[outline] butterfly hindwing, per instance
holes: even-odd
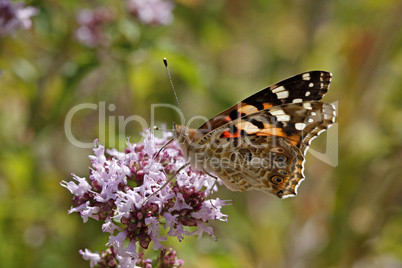
[[[284,198],[296,195],[298,186],[303,179],[303,166],[304,158],[300,150],[285,138],[270,136],[243,136],[238,138],[228,139],[217,139],[211,142],[208,141],[205,145],[206,158],[203,163],[206,171],[215,174],[222,180],[226,187],[234,191],[257,190],[274,195],[280,198]],[[218,130],[216,134],[219,134],[221,130]]]
[[[296,75],[263,89],[219,114],[201,126],[199,130],[206,133],[220,126],[244,116],[279,105],[290,103],[298,103],[306,101],[317,101],[321,99],[328,90],[332,75],[328,72],[322,71],[311,71]]]

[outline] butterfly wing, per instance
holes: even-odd
[[[219,114],[201,126],[198,130],[204,133],[206,133],[240,117],[279,105],[290,103],[298,103],[306,101],[317,101],[321,99],[328,90],[332,75],[328,72],[322,71],[311,71],[296,75],[263,89]]]
[[[203,136],[198,142],[196,147],[206,153],[204,161],[206,171],[216,174],[225,184],[229,189],[238,191],[254,189],[270,193],[282,198],[296,195],[298,186],[304,178],[303,172],[304,156],[310,142],[322,132],[333,124],[335,117],[335,109],[332,104],[313,101],[300,103],[290,103],[277,106],[245,116],[225,124]]]

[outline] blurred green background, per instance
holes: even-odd
[[[103,250],[108,234],[101,234],[99,223],[92,220],[84,224],[78,215],[66,215],[71,203],[71,194],[59,185],[61,180],[71,180],[71,171],[80,176],[88,176],[90,148],[79,148],[66,139],[65,120],[70,110],[80,104],[95,104],[99,109],[81,109],[72,116],[71,131],[77,141],[90,143],[99,136],[101,145],[123,149],[126,136],[131,136],[131,141],[139,141],[143,125],[132,119],[123,130],[118,127],[118,119],[136,115],[142,117],[149,127],[180,120],[172,109],[158,108],[152,114],[151,105],[163,103],[177,105],[161,58],[167,57],[173,79],[183,111],[187,119],[197,116],[210,117],[260,89],[295,74],[310,70],[325,70],[333,73],[332,85],[324,100],[337,103],[338,117],[329,140],[339,150],[330,166],[308,152],[305,173],[307,179],[301,184],[298,197],[281,200],[256,192],[239,193],[231,192],[222,186],[212,198],[233,199],[234,205],[223,208],[230,221],[213,223],[218,243],[206,236],[200,240],[187,236],[182,243],[171,240],[164,245],[172,244],[185,263],[184,267],[296,267],[402,267],[402,2],[395,0],[338,1],[306,0],[267,1],[219,0],[176,0],[171,23],[166,25],[146,25],[129,13],[124,1],[26,1],[41,12],[33,17],[33,27],[28,30],[21,29],[12,35],[0,36],[0,120],[0,267],[89,267],[78,253],[79,249]],[[111,17],[100,25],[102,42],[90,48],[75,37],[80,24],[75,17],[84,8],[92,10],[100,7],[110,11]],[[313,142],[312,150],[326,152],[326,134]]]

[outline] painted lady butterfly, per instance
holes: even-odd
[[[318,102],[328,90],[331,79],[331,73],[323,71],[311,71],[294,76],[263,89],[214,117],[197,129],[193,129],[173,124],[173,136],[182,149],[185,157],[195,169],[214,174],[219,177],[228,188],[233,191],[258,190],[275,195],[280,198],[295,196],[300,183],[304,178],[303,174],[305,155],[311,141],[333,124],[335,119],[335,107],[330,103]]]

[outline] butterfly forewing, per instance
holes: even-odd
[[[321,99],[329,89],[329,85],[332,77],[331,73],[323,71],[311,71],[296,75],[263,89],[214,117],[199,128],[199,130],[205,133],[222,125],[246,115],[257,112],[261,110],[288,103],[298,103],[306,101],[317,101]]]

